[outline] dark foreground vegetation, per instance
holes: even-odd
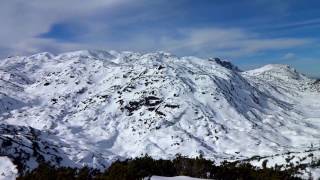
[[[236,162],[230,163],[226,162],[216,166],[213,161],[207,160],[201,157],[193,158],[188,158],[178,155],[174,160],[155,160],[146,155],[146,156],[138,158],[126,160],[127,161],[116,161],[104,172],[100,172],[86,167],[81,169],[77,169],[62,167],[58,168],[45,164],[41,164],[38,168],[19,177],[18,180],[70,180],[74,179],[83,180],[91,179],[102,180],[129,180],[142,179],[153,175],[166,176],[175,176],[182,175],[201,178],[206,178],[226,180],[240,179],[244,180],[257,179],[261,180],[268,179],[280,180],[299,179],[293,175],[297,173],[297,168],[290,168],[286,170],[280,170],[280,168],[268,168],[264,166],[263,168],[257,168],[247,163],[242,163]]]

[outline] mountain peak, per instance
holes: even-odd
[[[319,142],[319,121],[308,120],[309,114],[316,112],[320,115],[319,94],[310,95],[294,89],[297,85],[304,84],[304,80],[298,79],[294,81],[282,77],[300,75],[287,65],[269,65],[248,72],[260,78],[249,76],[247,72],[236,72],[237,68],[229,62],[218,59],[203,59],[195,57],[178,57],[169,53],[161,52],[139,54],[141,53],[92,50],[83,50],[65,53],[53,57],[48,53],[42,53],[28,57],[14,58],[0,64],[0,69],[5,70],[1,75],[0,85],[1,95],[0,119],[2,124],[9,124],[14,127],[7,127],[11,139],[21,133],[20,144],[32,144],[35,139],[43,143],[39,147],[45,159],[49,159],[52,148],[59,147],[58,155],[66,161],[51,162],[58,166],[74,166],[98,164],[105,167],[116,158],[126,158],[147,154],[154,157],[171,158],[178,153],[188,156],[195,156],[202,154],[206,157],[218,160],[247,158],[256,155],[264,156],[299,149],[303,151],[306,144]],[[26,164],[33,162],[33,152],[27,151],[24,146],[16,146],[13,141],[6,148],[7,156],[18,156],[18,152],[25,152]],[[29,132],[37,132],[36,138],[28,138]],[[7,136],[0,133],[0,143]],[[302,86],[306,92],[310,89],[306,86]],[[37,57],[32,62],[29,57]],[[63,164],[69,160],[71,164]],[[280,77],[282,81],[273,77]],[[46,144],[51,147],[44,148]]]
[[[29,59],[43,59],[43,60],[47,59],[51,59],[56,55],[51,54],[53,53],[46,52],[43,52],[39,53],[29,56]]]
[[[108,60],[114,58],[115,58],[110,52],[102,50],[77,50],[79,51],[74,51],[60,54],[59,53],[58,58],[64,58],[64,59],[77,57],[82,58],[94,58],[103,60],[108,59]],[[111,52],[114,54],[117,52],[113,51]]]
[[[245,71],[249,74],[254,75],[267,75],[275,77],[282,78],[297,79],[304,78],[304,75],[300,73],[295,69],[289,65],[281,64],[269,64],[259,68],[255,69],[247,71]]]

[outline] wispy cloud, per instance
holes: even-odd
[[[264,38],[260,35],[256,33],[249,32],[242,29],[214,28],[207,28],[203,29],[188,29],[178,31],[182,34],[181,38],[172,38],[164,37],[161,42],[164,47],[169,47],[169,50],[177,51],[181,52],[199,52],[204,53],[213,52],[223,56],[232,57],[236,57],[250,54],[255,53],[267,51],[288,49],[306,45],[312,43],[313,39],[303,38]]]
[[[176,3],[177,6],[152,2],[144,0],[98,0],[84,1],[72,0],[64,1],[60,0],[50,1],[37,0],[29,1],[12,0],[1,2],[0,11],[0,20],[2,23],[0,30],[0,49],[1,55],[9,54],[23,54],[44,51],[60,52],[78,49],[88,49],[86,48],[144,51],[166,50],[181,55],[221,56],[229,58],[245,56],[272,51],[283,50],[289,50],[293,48],[302,47],[314,42],[314,39],[286,37],[267,38],[258,32],[253,32],[243,27],[234,28],[217,26],[209,24],[205,26],[191,26],[181,25],[169,26],[170,20],[170,15],[183,14],[184,12],[176,9],[180,4]],[[79,32],[80,27],[87,30],[82,34],[74,41],[65,41],[42,35],[50,32],[55,25],[61,23],[71,24],[76,23],[70,33],[72,37],[72,30]],[[269,1],[260,0],[263,5]],[[282,6],[281,11],[288,8],[286,6]],[[154,22],[162,25],[154,26]],[[163,17],[164,21],[160,21]],[[130,7],[126,9],[122,8]]]
[[[297,56],[293,53],[286,53],[283,57],[283,59],[288,60],[295,58]]]
[[[44,48],[39,48],[40,44],[44,44],[45,42],[49,42],[49,40],[42,39],[38,37],[39,35],[49,31],[52,26],[56,23],[74,20],[89,16],[102,10],[110,10],[115,9],[120,6],[127,3],[132,2],[132,0],[94,0],[86,1],[70,0],[66,1],[62,0],[49,1],[37,0],[28,1],[14,0],[4,1],[0,2],[0,20],[1,24],[0,33],[0,47],[2,47],[2,51],[9,53],[33,52]],[[66,44],[58,44],[63,46]]]
[[[261,28],[273,30],[283,30],[288,29],[292,30],[293,28],[296,29],[301,28],[305,28],[319,26],[320,24],[320,18],[317,18],[313,19],[309,19],[298,21],[288,22],[279,24],[264,26],[266,27],[259,27]]]

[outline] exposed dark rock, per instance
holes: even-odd
[[[234,65],[230,62],[228,61],[224,61],[219,58],[212,58],[214,59],[210,59],[208,60],[214,61],[224,67],[231,70],[238,71],[240,72],[241,71],[238,67]]]
[[[179,108],[181,106],[177,105],[166,104],[165,107],[172,108]]]

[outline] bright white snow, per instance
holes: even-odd
[[[10,159],[6,157],[0,156],[0,180],[12,180],[16,179],[17,173],[18,173],[16,167],[11,161]]]
[[[263,156],[271,156],[275,154],[283,154],[289,151],[300,152],[310,148],[315,149],[319,148],[320,130],[320,82],[302,75],[287,65],[269,65],[252,71],[240,72],[229,64],[224,64],[220,61],[188,57],[179,57],[162,52],[143,54],[130,52],[100,51],[90,51],[86,50],[61,54],[56,56],[49,53],[42,53],[27,57],[12,57],[0,61],[0,118],[5,139],[9,140],[19,135],[19,143],[31,146],[22,147],[15,144],[7,146],[5,153],[20,152],[36,152],[55,163],[68,166],[81,166],[86,165],[97,168],[106,168],[114,159],[139,156],[146,153],[156,158],[172,158],[178,153],[190,156],[197,156],[201,154],[218,162],[225,160],[246,159],[256,155]],[[31,147],[34,137],[40,145],[38,150]],[[26,129],[20,134],[20,127],[30,127],[35,129]],[[35,158],[27,161],[34,166]],[[7,128],[16,130],[7,134]],[[3,125],[13,125],[17,128],[8,127]],[[32,138],[28,137],[36,130]]]

